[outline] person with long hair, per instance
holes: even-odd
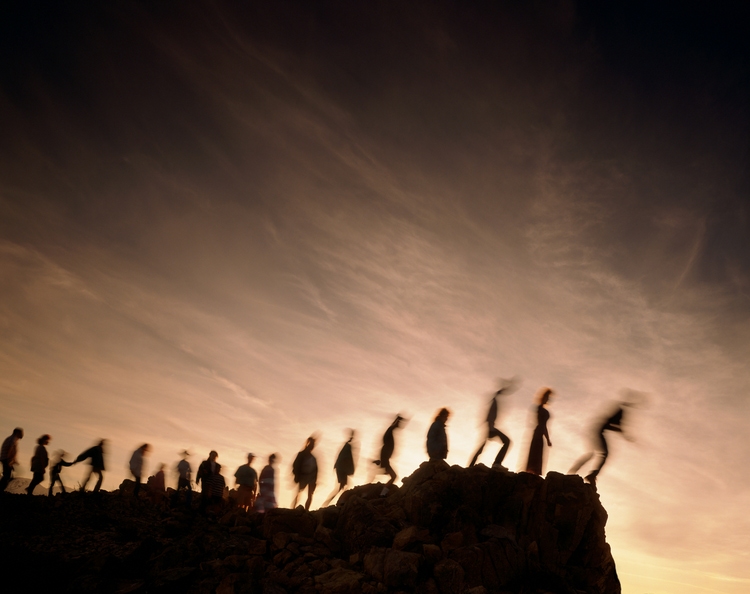
[[[547,425],[550,418],[550,414],[546,407],[553,393],[551,389],[544,388],[539,391],[537,409],[536,407],[537,423],[531,441],[528,458],[525,471],[527,472],[541,476],[543,472],[544,438],[546,439],[548,447],[552,446]]]

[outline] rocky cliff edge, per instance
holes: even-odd
[[[344,492],[337,505],[314,511],[277,509],[262,515],[221,506],[206,518],[180,504],[172,508],[133,498],[128,480],[114,493],[74,493],[50,498],[3,495],[0,510],[0,553],[16,587],[52,587],[57,591],[94,592],[197,592],[279,594],[287,592],[336,594],[402,592],[437,593],[618,594],[620,586],[610,549],[605,540],[606,513],[594,489],[579,477],[550,473],[546,478],[491,470],[481,465],[467,469],[442,463],[426,463],[382,498],[382,484],[364,485]]]

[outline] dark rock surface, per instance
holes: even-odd
[[[321,592],[326,594],[403,592],[442,593],[620,593],[620,585],[604,532],[607,516],[594,489],[577,477],[550,473],[547,478],[490,470],[481,465],[469,469],[425,462],[399,489],[393,487],[387,497],[380,497],[381,485],[364,485],[344,493],[337,506],[314,511],[278,509],[263,515],[218,507],[207,518],[179,505],[173,508],[127,495],[130,485],[112,493],[76,493],[50,498],[3,495],[0,502],[0,557],[13,586],[81,592],[188,592],[247,593]]]

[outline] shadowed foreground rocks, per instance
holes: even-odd
[[[278,509],[263,515],[219,507],[209,519],[182,508],[170,509],[128,496],[129,480],[113,493],[76,493],[51,498],[3,495],[0,510],[0,556],[14,586],[77,592],[197,592],[279,594],[287,592],[338,594],[399,592],[442,593],[620,593],[620,585],[604,532],[607,516],[593,488],[577,477],[551,473],[544,479],[532,475],[492,471],[481,465],[466,469],[441,463],[425,463],[398,489],[394,487],[387,497],[380,497],[382,485],[364,485],[344,493],[338,505],[314,511]]]

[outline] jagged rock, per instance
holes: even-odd
[[[325,594],[355,594],[361,591],[361,584],[365,576],[362,574],[354,571],[341,568],[335,568],[315,577],[315,583],[319,587],[319,591]]]
[[[381,497],[382,485],[368,485],[345,491],[336,506],[316,511],[275,509],[263,515],[230,508],[228,503],[217,505],[210,519],[196,514],[180,500],[172,511],[125,495],[132,486],[126,481],[116,493],[75,493],[51,498],[4,495],[0,513],[0,557],[11,567],[42,566],[50,570],[38,577],[38,589],[137,592],[248,592],[252,594],[294,592],[383,594],[398,591],[428,594],[455,592],[462,594],[517,593],[616,594],[621,590],[604,532],[607,516],[594,489],[577,477],[551,473],[544,479],[536,476],[495,471],[480,465],[467,469],[440,463],[424,463],[404,484]],[[26,587],[25,580],[13,581],[13,575],[6,586]]]
[[[451,559],[444,559],[435,565],[434,570],[434,578],[439,591],[443,594],[451,594],[456,592],[460,592],[463,588],[464,576],[464,570],[460,564]]]
[[[267,540],[272,539],[277,532],[294,533],[307,537],[312,537],[317,527],[317,523],[314,517],[302,507],[291,510],[280,508],[272,509],[264,514],[263,531],[264,536]]]

